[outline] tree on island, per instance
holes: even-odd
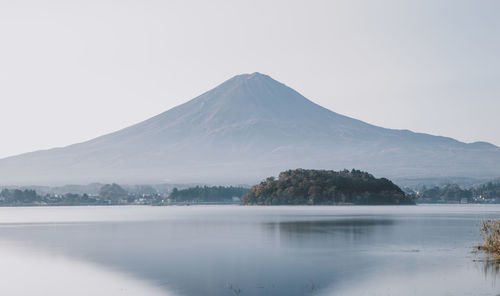
[[[252,187],[242,199],[242,204],[253,205],[325,205],[346,204],[369,205],[400,204],[414,204],[413,200],[405,195],[401,189],[389,180],[385,178],[378,179],[369,173],[354,169],[350,171],[346,170],[338,172],[330,170],[315,170],[298,169],[294,170],[290,170],[280,173],[279,178],[270,177],[259,184]]]

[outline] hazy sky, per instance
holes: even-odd
[[[500,146],[500,1],[417,0],[413,1],[312,1],[215,1],[134,1],[0,0],[0,157],[79,142],[134,124],[193,98],[236,74],[256,72],[265,73],[295,89],[311,100],[332,110],[380,126],[450,136],[466,142],[484,140]]]

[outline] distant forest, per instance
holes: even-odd
[[[232,201],[233,197],[237,197],[240,198],[248,192],[248,188],[238,187],[228,186],[230,187],[216,186],[209,187],[207,186],[197,186],[193,187],[179,190],[176,188],[173,189],[171,194],[170,194],[169,198],[178,202],[189,201],[216,202],[223,202]]]
[[[152,205],[166,205],[172,203],[233,203],[239,201],[233,197],[241,198],[241,203],[249,205],[301,205],[366,204],[397,204],[428,203],[500,203],[500,179],[472,187],[465,188],[455,184],[450,184],[442,186],[422,187],[415,189],[405,188],[406,194],[397,186],[385,178],[377,179],[368,173],[357,170],[335,172],[322,170],[307,170],[299,169],[282,172],[277,179],[270,177],[250,189],[242,187],[204,186],[199,186],[183,189],[173,188],[169,194],[165,192],[159,193],[157,189],[149,185],[121,186],[117,184],[92,184],[93,193],[40,193],[36,190],[23,188],[4,189],[0,190],[0,206],[33,206],[56,205],[120,205],[129,204]],[[80,191],[84,188],[80,186],[76,188]]]
[[[129,190],[115,183],[101,185],[97,194],[61,193],[52,193],[40,194],[36,191],[32,189],[4,189],[0,191],[0,206],[32,206],[55,205],[119,205],[132,204],[155,205],[163,205],[169,202],[207,202],[211,203],[224,202],[238,202],[241,197],[248,192],[248,188],[228,186],[230,187],[216,186],[198,186],[180,190],[174,187],[170,195],[163,193],[158,193],[153,187],[145,185],[129,186]],[[234,196],[239,199],[233,200]]]
[[[87,194],[79,194],[67,193],[62,195],[50,194],[40,195],[35,190],[27,189],[3,189],[0,193],[0,205],[13,206],[38,205],[72,205],[107,204],[109,203],[105,200],[95,196],[92,197]]]
[[[106,184],[101,186],[98,194],[89,195],[85,193],[81,194],[74,193],[54,194],[47,193],[45,194],[38,194],[35,190],[29,189],[4,189],[0,191],[0,206],[33,206],[56,205],[111,205],[134,204],[159,204],[163,202],[163,195],[152,193],[130,193],[117,184]]]
[[[384,178],[377,179],[369,173],[358,170],[344,170],[339,172],[328,170],[315,170],[297,169],[295,170],[290,170],[280,173],[279,178],[270,177],[256,186],[253,186],[243,198],[241,203],[249,205],[326,205],[345,204],[368,205],[391,204],[414,204],[413,200],[405,195],[403,191],[389,180]]]
[[[424,187],[421,191],[411,193],[415,198],[417,202],[425,203],[457,203],[461,202],[476,203],[500,203],[500,180],[496,180],[471,188],[463,188],[455,184],[450,184],[440,187],[436,186],[431,188]]]

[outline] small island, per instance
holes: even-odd
[[[415,204],[412,198],[408,197],[399,187],[386,178],[376,178],[369,173],[354,169],[350,171],[346,170],[341,171],[296,169],[281,172],[278,179],[270,177],[259,184],[252,187],[242,199],[242,204],[247,205],[341,205],[345,204],[364,205],[410,205]]]

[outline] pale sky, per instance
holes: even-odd
[[[0,0],[0,157],[81,142],[139,122],[195,97],[236,74],[258,72],[265,73],[295,89],[311,100],[336,112],[387,128],[404,129],[453,137],[464,142],[487,141],[500,146],[500,1],[419,0],[367,1],[348,0],[344,1],[260,1],[212,0],[208,1],[28,0]]]

